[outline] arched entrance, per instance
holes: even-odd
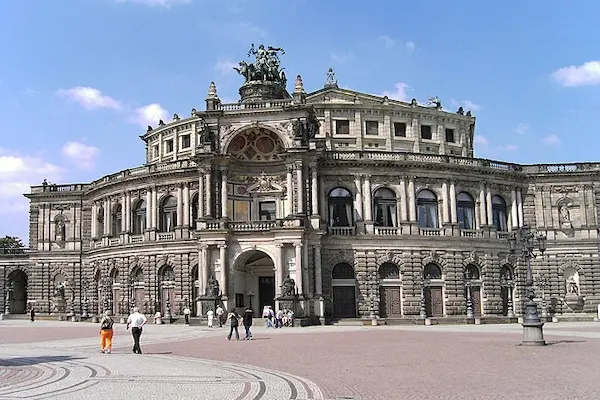
[[[23,314],[27,312],[27,283],[28,279],[26,273],[21,270],[14,270],[7,277],[8,286],[9,294],[8,292],[10,307],[10,313],[17,314]]]
[[[339,263],[334,266],[332,270],[333,309],[333,317],[340,318],[354,318],[357,316],[356,303],[356,280],[353,267],[346,263]]]
[[[426,311],[427,317],[439,317],[443,316],[443,283],[442,270],[437,264],[429,263],[424,267],[424,292]]]
[[[256,317],[262,315],[262,311],[265,306],[270,306],[275,310],[276,283],[275,280],[275,266],[272,258],[266,253],[260,250],[249,250],[239,255],[234,264],[232,284],[230,288],[233,296],[230,300],[229,307],[235,307],[238,312],[242,312],[245,307],[252,307]]]
[[[402,316],[401,285],[399,268],[393,263],[386,262],[380,266],[379,270],[380,288],[380,298],[379,307],[380,305],[379,315],[384,318],[397,318]]]
[[[160,283],[159,300],[161,305],[161,309],[160,311],[163,316],[167,314],[167,309],[171,315],[175,314],[175,283],[175,274],[173,268],[167,265],[160,269]]]
[[[481,291],[482,283],[479,268],[475,265],[469,264],[465,269],[465,297],[468,301],[469,296],[471,299],[473,311],[474,316],[482,316],[482,289]]]

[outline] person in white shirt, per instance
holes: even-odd
[[[212,309],[209,309],[207,312],[207,324],[209,328],[211,328],[213,327],[213,323],[214,313]]]
[[[184,309],[184,311],[185,323],[189,325],[189,320],[191,312],[190,308],[186,306]]]
[[[126,329],[128,330],[131,325],[132,331],[132,335],[134,340],[133,353],[142,354],[140,346],[140,339],[142,332],[142,328],[147,322],[147,318],[143,314],[139,313],[139,307],[133,307],[133,313],[129,315],[127,320]]]
[[[222,327],[223,323],[223,317],[224,311],[220,304],[216,309],[216,313],[219,324],[219,327]]]

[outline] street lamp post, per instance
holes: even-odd
[[[471,274],[468,268],[466,272],[465,270],[465,277],[466,295],[467,299],[466,303],[467,313],[467,318],[470,319],[474,319],[474,314],[472,298],[471,286]]]
[[[510,254],[527,262],[527,272],[525,284],[527,300],[525,304],[525,311],[522,324],[523,328],[522,345],[545,345],[543,333],[543,324],[538,314],[537,305],[534,300],[535,296],[531,266],[531,260],[536,257],[534,250],[537,249],[542,255],[546,249],[546,236],[539,234],[534,229],[526,226],[518,229],[510,234],[508,238]]]
[[[82,314],[82,318],[87,318],[89,317],[88,310],[88,303],[87,292],[89,287],[89,283],[87,279],[88,278],[84,278],[82,282],[83,294]]]

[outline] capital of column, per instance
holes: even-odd
[[[286,167],[288,173],[292,173],[295,169],[295,168],[294,164],[287,164]]]
[[[371,174],[365,174],[361,175],[363,176],[365,180],[370,180],[372,176]]]
[[[354,176],[354,180],[356,181],[360,181],[362,177],[362,175],[360,174],[355,174]]]
[[[202,249],[203,251],[208,249],[209,245],[207,244],[200,244],[199,246],[201,251]]]
[[[303,243],[301,242],[296,242],[292,245],[294,245],[294,247],[299,248],[297,247],[301,248],[303,245]]]
[[[321,244],[314,244],[313,247],[316,251],[319,251],[321,248]]]
[[[220,249],[225,249],[227,248],[227,244],[219,244],[216,246]]]
[[[277,248],[281,248],[285,245],[283,243],[277,242],[279,243],[275,243],[275,247]]]
[[[303,161],[295,161],[294,163],[297,169],[298,168],[302,168],[303,163],[301,162]]]

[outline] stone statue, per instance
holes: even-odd
[[[287,79],[283,70],[280,66],[280,62],[278,52],[285,54],[284,49],[270,46],[266,48],[263,44],[259,45],[256,49],[253,43],[248,53],[248,57],[255,56],[255,63],[248,63],[244,61],[239,61],[239,67],[233,67],[239,74],[245,77],[246,83],[253,81],[258,81],[279,83],[281,86],[285,87],[287,83]]]
[[[218,297],[219,295],[220,290],[219,286],[219,282],[211,276],[207,282],[206,293],[207,296]]]
[[[561,225],[564,228],[572,228],[570,213],[566,204],[562,204],[564,205],[559,206],[559,217]]]
[[[65,224],[64,219],[59,217],[56,221],[55,226],[55,241],[57,242],[61,242],[65,241],[66,237],[66,228]]]
[[[430,97],[428,101],[427,106],[432,106],[441,110],[442,104],[440,100],[437,96],[433,96],[435,97]]]
[[[302,139],[304,135],[304,124],[300,118],[297,118],[293,123],[293,131],[295,139]]]
[[[457,114],[462,115],[464,115],[464,110],[462,106],[458,108]]]
[[[199,131],[200,141],[201,145],[210,145],[212,150],[212,148],[214,143],[213,142],[212,132],[206,123],[203,119],[200,119],[199,124]]]
[[[281,287],[281,293],[282,297],[293,297],[295,294],[295,281],[288,276],[288,277],[283,280]]]
[[[258,191],[268,191],[272,188],[271,179],[271,178],[267,176],[265,172],[263,171],[259,179],[259,186]]]
[[[338,87],[337,83],[337,79],[335,77],[335,73],[333,69],[331,68],[329,68],[327,74],[325,83],[325,87]]]
[[[307,135],[309,140],[315,138],[319,130],[320,124],[318,120],[313,112],[311,112],[308,117],[306,124]]]

